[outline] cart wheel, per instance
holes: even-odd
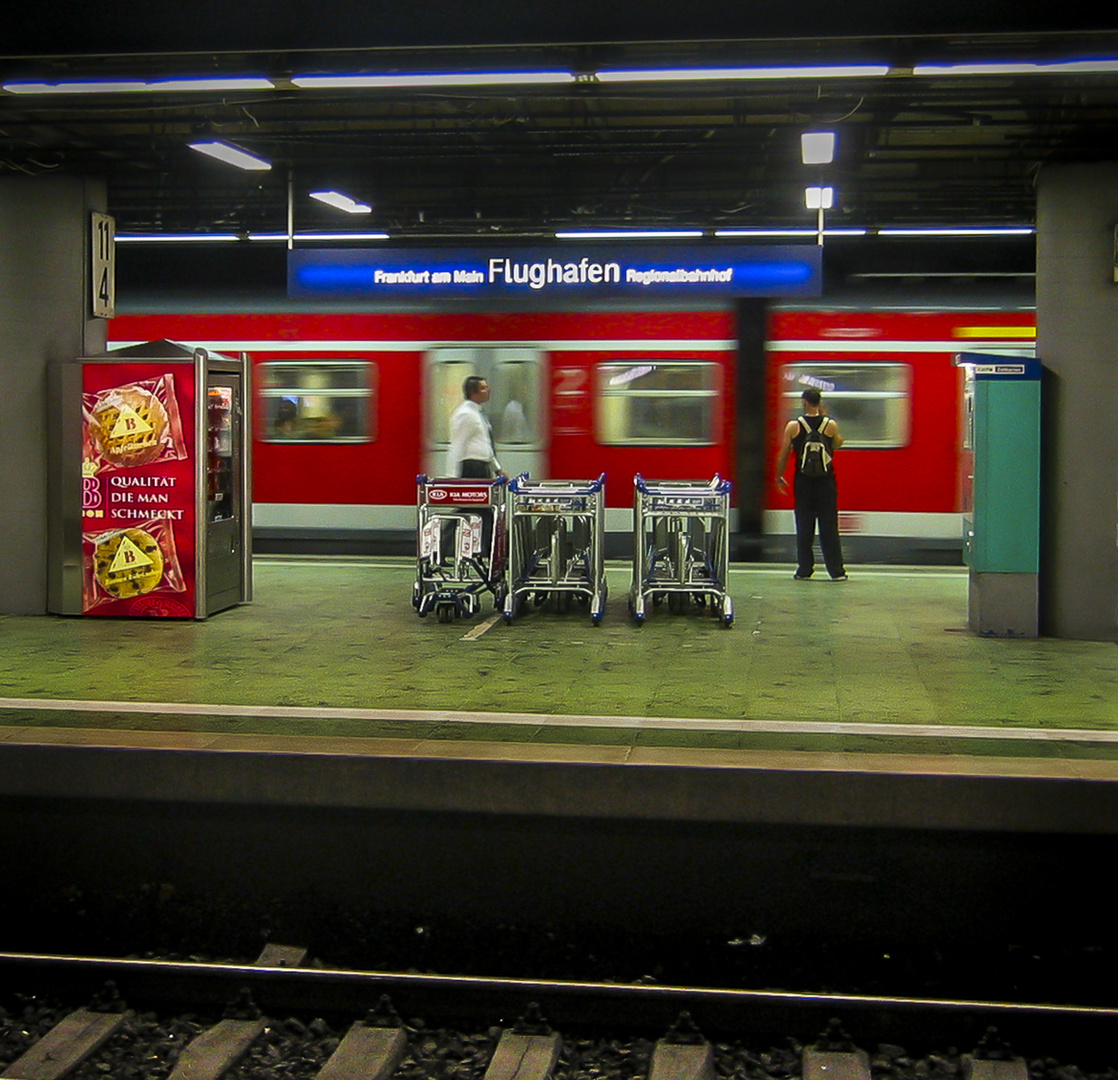
[[[595,626],[599,625],[604,615],[605,604],[604,597],[596,595],[593,600],[591,611],[592,624]]]
[[[669,611],[672,615],[676,615],[684,613],[686,609],[686,602],[687,598],[686,594],[677,592],[668,593],[668,605]]]
[[[555,603],[555,607],[558,613],[566,613],[570,610],[572,595],[569,591],[558,591],[554,593]]]
[[[722,622],[724,627],[729,628],[733,623],[733,611],[732,602],[728,596],[723,600],[722,611]]]
[[[455,605],[452,603],[440,603],[437,608],[437,615],[439,623],[449,623],[454,621],[455,615]]]

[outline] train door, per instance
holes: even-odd
[[[476,375],[488,380],[491,394],[486,410],[492,427],[497,457],[510,477],[527,471],[533,478],[542,479],[547,477],[546,356],[531,346],[477,345],[432,348],[426,355],[424,387],[425,432],[423,469],[428,475],[440,476],[445,474],[450,415],[463,399],[463,383],[468,376]]]

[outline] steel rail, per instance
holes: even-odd
[[[274,1016],[285,1010],[360,1016],[386,994],[404,1018],[422,1016],[427,1024],[512,1024],[533,1002],[560,1032],[659,1037],[687,1010],[708,1038],[754,1042],[796,1040],[809,1044],[835,1016],[858,1044],[871,1049],[879,1043],[896,1043],[912,1053],[974,1046],[991,1025],[1021,1054],[1073,1061],[1082,1068],[1105,1068],[1118,1063],[1118,1009],[1055,1004],[819,993],[439,975],[323,968],[287,968],[205,962],[107,958],[0,952],[0,982],[35,993],[93,995],[111,980],[129,1005],[227,1005],[235,993],[247,987],[259,1007]]]

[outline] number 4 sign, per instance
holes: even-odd
[[[115,315],[115,221],[110,215],[94,212],[91,216],[92,231],[91,238],[91,271],[92,313],[94,317],[111,318]]]

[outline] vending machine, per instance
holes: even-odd
[[[49,611],[70,615],[200,619],[251,599],[250,383],[247,361],[168,341],[155,341],[56,365],[51,373]]]
[[[1036,637],[1039,632],[1038,598],[1039,588],[1041,441],[1041,362],[1032,358],[961,352],[955,360],[965,371],[964,463],[968,466],[963,485],[964,553],[969,572],[968,612],[971,629],[982,635]]]

